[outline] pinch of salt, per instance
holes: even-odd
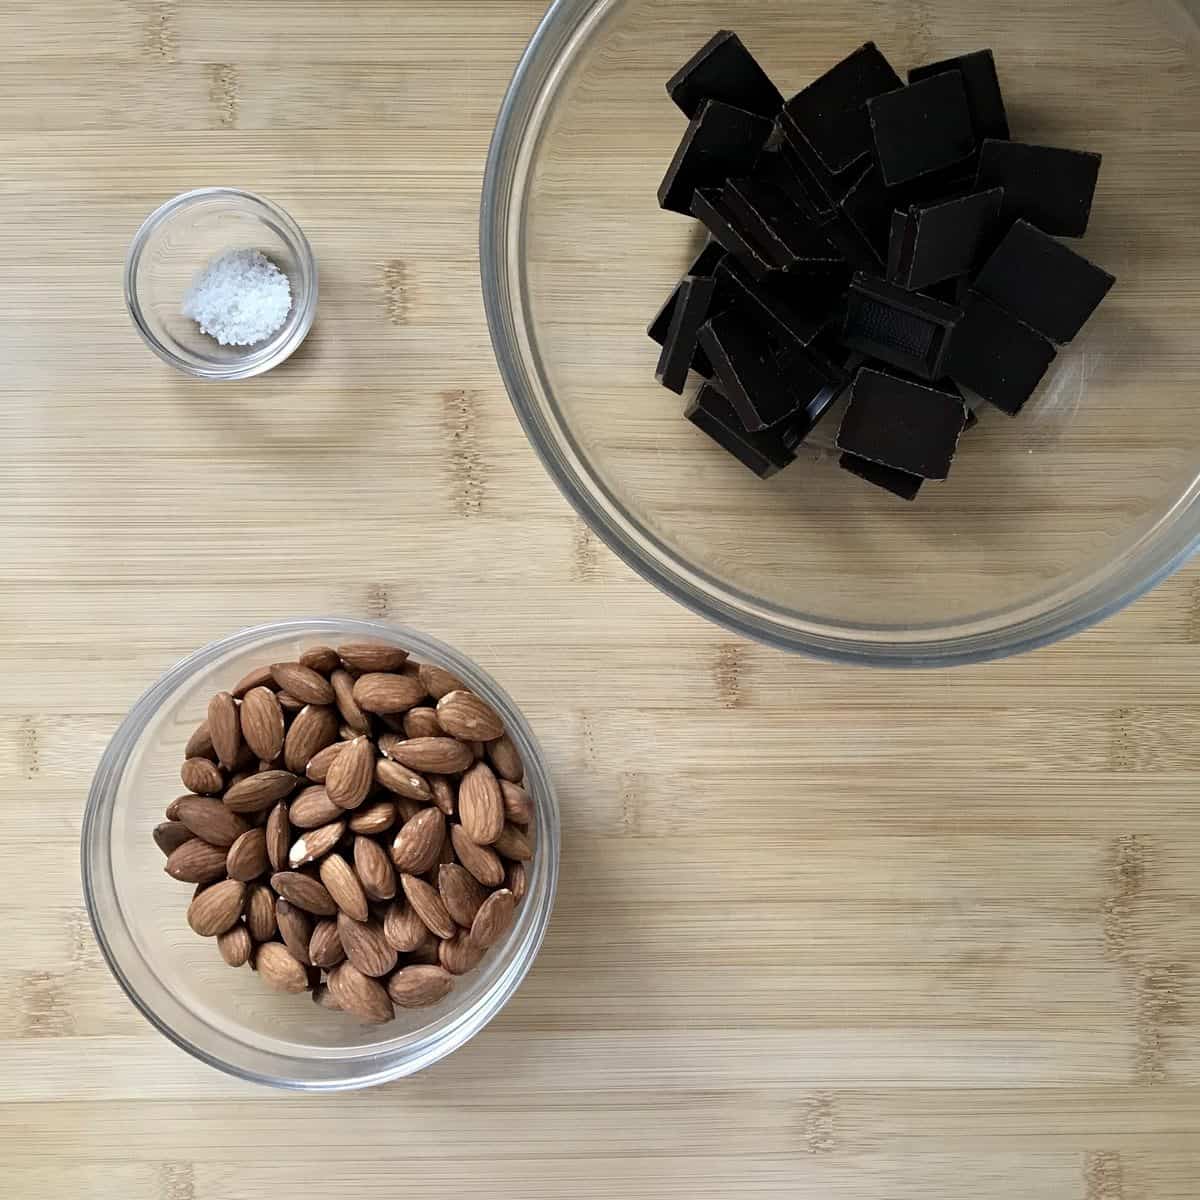
[[[203,332],[223,345],[250,346],[273,335],[282,327],[292,306],[291,288],[287,275],[260,251],[252,249],[235,249],[224,253],[214,259],[198,274],[184,300],[182,308],[183,315],[195,321]]]

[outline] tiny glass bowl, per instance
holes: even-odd
[[[139,334],[159,357],[184,373],[207,380],[237,380],[262,374],[287,359],[301,345],[314,320],[318,296],[318,271],[309,243],[299,226],[284,210],[264,198],[239,189],[216,187],[185,192],[164,203],[144,221],[132,241],[125,265],[124,292],[127,306]],[[183,302],[197,275],[215,258],[234,249],[258,249],[289,277],[293,304],[282,327],[268,339],[246,346],[222,345],[182,312]]]
[[[131,709],[104,753],[89,793],[81,839],[83,892],[97,942],[111,970],[134,1005],[172,1041],[201,1060],[239,1078],[295,1090],[330,1091],[372,1086],[419,1071],[459,1048],[502,1009],[530,969],[543,940],[555,896],[559,862],[559,813],[543,756],[525,719],[498,685],[466,657],[430,637],[404,627],[343,619],[309,618],[248,629],[197,651],[165,674]],[[249,966],[234,970],[221,959],[215,939],[198,937],[187,925],[186,913],[194,889],[169,877],[152,835],[167,803],[183,791],[179,778],[184,746],[215,692],[228,689],[253,666],[296,659],[308,647],[366,640],[390,643],[410,651],[414,659],[447,668],[496,710],[523,760],[536,815],[530,827],[535,856],[527,866],[527,889],[506,936],[488,950],[477,969],[456,979],[451,994],[429,1009],[397,1009],[394,1021],[368,1026],[348,1014],[319,1008],[309,993],[292,995],[271,991]]]

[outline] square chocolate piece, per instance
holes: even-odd
[[[773,128],[772,123],[764,118],[718,101],[706,101],[689,125],[658,190],[658,200],[663,209],[691,216],[693,195],[698,188],[722,185],[728,177],[752,173]]]
[[[987,262],[973,285],[976,290],[1046,337],[1058,343],[1068,343],[1083,327],[1115,282],[1113,276],[1024,220],[1017,222]]]
[[[1007,140],[1010,136],[1005,107],[992,51],[986,49],[915,68],[908,72],[909,83],[914,83],[939,74],[957,70],[962,77],[976,139],[981,142],[986,138]]]
[[[666,84],[668,94],[689,119],[696,116],[706,100],[717,100],[772,120],[783,106],[783,97],[735,32],[724,30],[719,32],[694,55]]]
[[[911,208],[899,228],[894,218],[892,225],[893,242],[889,248],[889,278],[908,290],[919,290],[972,272],[991,246],[1004,194],[1001,188],[986,191],[958,197],[935,204]]]
[[[961,316],[961,310],[860,273],[852,282],[848,298],[843,339],[847,346],[928,381],[944,376],[943,359],[950,336]]]
[[[922,478],[849,453],[842,453],[839,459],[839,465],[850,473],[907,501],[914,501],[924,481]]]
[[[942,390],[875,369],[863,367],[858,373],[853,384],[850,401],[837,436],[838,448],[855,456],[926,479],[946,479],[968,413],[961,399]]]
[[[836,174],[867,156],[871,150],[871,136],[865,106],[871,98],[903,86],[901,80],[874,43],[869,41],[788,101],[783,111],[793,133],[808,143],[827,171]]]
[[[896,186],[954,165],[969,157],[977,147],[962,77],[958,72],[950,71],[871,99],[867,106],[877,156],[884,182],[889,186]]]
[[[1036,389],[1057,353],[1053,345],[1040,335],[979,294],[971,292],[962,319],[955,330],[945,360],[947,375],[1010,415],[1016,415]]]
[[[747,432],[731,405],[719,391],[710,385],[705,385],[687,407],[685,417],[762,479],[767,479],[795,460],[795,448],[785,431],[774,430],[758,433]]]
[[[658,362],[657,377],[663,386],[681,395],[698,346],[698,330],[707,318],[716,286],[715,279],[687,276],[681,282],[671,324]]]
[[[718,268],[716,280],[724,295],[730,298],[734,307],[751,322],[764,326],[779,340],[792,342],[801,347],[809,346],[832,320],[830,314],[817,311],[803,302],[803,290],[793,293],[785,281],[772,278],[757,282],[730,256]]]
[[[1101,163],[1100,154],[989,139],[983,143],[977,174],[977,190],[1001,186],[1005,192],[1001,215],[1002,224],[1007,227],[1021,217],[1051,235],[1078,237],[1086,233]]]

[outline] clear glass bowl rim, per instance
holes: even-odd
[[[489,675],[453,647],[405,625],[332,617],[298,618],[248,628],[200,648],[166,672],[134,704],[105,749],[90,788],[82,823],[81,870],[84,898],[93,933],[110,970],[134,1006],[170,1041],[205,1063],[235,1077],[288,1090],[326,1092],[370,1087],[415,1073],[451,1054],[484,1028],[505,1005],[530,970],[544,939],[556,896],[560,849],[560,817],[555,795],[540,746],[516,704]],[[290,635],[364,640],[381,639],[401,644],[417,657],[443,664],[496,707],[524,760],[528,785],[539,798],[536,820],[536,855],[544,866],[541,888],[532,885],[520,912],[534,910],[526,924],[518,923],[504,963],[492,986],[437,1033],[412,1046],[371,1055],[358,1050],[341,1058],[328,1052],[319,1059],[325,1068],[358,1068],[314,1078],[310,1059],[251,1049],[270,1069],[256,1069],[228,1060],[218,1049],[200,1045],[173,1027],[144,997],[126,967],[130,958],[144,967],[122,921],[112,930],[99,910],[103,900],[109,912],[118,916],[111,857],[111,826],[120,779],[149,720],[175,691],[195,673],[229,653]],[[211,1040],[215,1046],[228,1045],[234,1041],[217,1031]]]
[[[722,583],[687,563],[628,512],[592,470],[565,425],[553,419],[538,396],[550,394],[525,329],[526,294],[522,205],[538,137],[550,98],[572,52],[620,0],[553,0],[520,60],[500,109],[487,160],[480,208],[480,261],[484,304],[497,363],[511,400],[532,447],[562,493],[594,532],[639,575],[691,610],[735,632],[776,647],[837,662],[882,667],[929,668],[973,663],[1018,654],[1069,636],[1117,612],[1178,569],[1200,548],[1200,475],[1171,508],[1112,561],[996,613],[948,625],[914,626],[904,634],[846,623],[839,625],[799,616]]]
[[[146,217],[132,239],[125,261],[123,287],[126,307],[141,338],[159,358],[187,375],[217,382],[246,379],[265,373],[289,358],[303,342],[314,322],[319,294],[319,275],[317,262],[303,230],[287,211],[265,197],[247,190],[224,186],[190,189],[167,200]],[[145,321],[138,296],[136,278],[142,255],[152,234],[182,209],[203,200],[234,198],[262,207],[285,231],[303,262],[310,284],[304,297],[300,318],[284,341],[277,344],[270,343],[229,366],[206,367],[180,357],[158,339]]]

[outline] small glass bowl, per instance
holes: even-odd
[[[463,1045],[499,1012],[528,972],[542,943],[555,896],[559,861],[559,814],[543,756],[525,719],[497,684],[468,659],[442,643],[405,627],[342,619],[298,619],[250,629],[203,648],[167,672],[131,709],[104,753],[89,794],[81,839],[83,890],[95,936],[110,968],[131,1000],[162,1033],[196,1057],[236,1077],[294,1090],[331,1091],[371,1086],[422,1070]],[[395,1020],[384,1026],[365,1026],[349,1015],[318,1008],[309,994],[287,995],[269,991],[248,967],[234,971],[221,960],[214,939],[197,937],[185,922],[192,889],[168,877],[151,834],[167,803],[180,792],[179,770],[185,741],[204,715],[210,695],[229,687],[252,666],[295,659],[309,646],[363,640],[390,642],[454,673],[498,711],[525,764],[527,787],[535,803],[535,855],[528,867],[528,889],[509,932],[440,1004],[427,1009],[398,1012]]]
[[[124,290],[128,310],[142,338],[159,357],[188,375],[211,380],[236,380],[263,374],[288,358],[304,340],[314,320],[318,296],[318,271],[311,249],[300,227],[284,210],[264,198],[237,188],[201,188],[180,194],[159,207],[143,223],[132,241],[125,265]],[[231,249],[259,249],[289,277],[293,304],[284,325],[270,338],[250,346],[222,346],[182,313],[183,300],[198,273],[213,259]]]

